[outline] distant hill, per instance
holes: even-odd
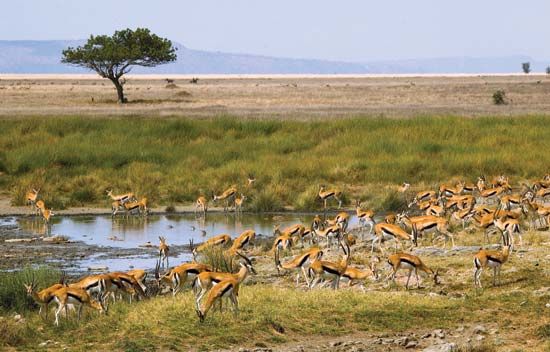
[[[178,58],[177,62],[152,68],[135,68],[132,73],[215,74],[340,74],[399,73],[521,73],[521,63],[529,61],[534,72],[543,72],[550,63],[538,62],[527,56],[521,56],[482,58],[459,57],[384,61],[361,63],[305,59],[279,58],[265,56],[204,51],[190,49],[178,43],[174,43],[178,50]],[[84,41],[51,40],[47,41],[12,41],[0,40],[0,73],[76,73],[89,72],[83,69],[61,64],[61,52],[65,47],[81,45]]]

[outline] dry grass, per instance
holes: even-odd
[[[62,79],[20,79],[8,78],[0,79],[0,117],[39,115],[57,116],[76,114],[94,116],[143,115],[154,117],[170,115],[181,115],[197,117],[206,117],[216,114],[227,114],[252,117],[275,117],[300,118],[366,115],[381,116],[455,115],[468,117],[485,115],[504,116],[546,113],[550,108],[550,79],[541,75],[517,76],[441,77],[329,77],[303,78],[281,76],[270,78],[201,78],[198,84],[190,84],[188,79],[176,79],[172,89],[166,87],[166,81],[160,77],[153,79],[130,79],[125,87],[130,104],[119,106],[115,101],[115,91],[109,81],[101,80],[72,78]],[[494,106],[491,94],[500,89],[505,91],[509,104],[502,106]]]

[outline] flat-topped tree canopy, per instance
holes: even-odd
[[[175,48],[170,40],[159,37],[145,28],[137,28],[136,30],[126,29],[115,32],[112,36],[104,35],[95,36],[91,35],[87,42],[83,45],[75,48],[69,47],[62,52],[62,62],[73,65],[87,68],[96,72],[102,77],[110,79],[117,89],[119,103],[127,102],[124,96],[122,76],[131,71],[133,66],[153,67],[175,61],[177,57]]]

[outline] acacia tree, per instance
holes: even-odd
[[[131,71],[133,66],[153,67],[175,61],[177,56],[171,41],[157,36],[145,28],[138,28],[134,31],[130,29],[117,31],[111,36],[105,35],[95,36],[91,35],[87,42],[83,45],[75,48],[69,47],[62,52],[62,62],[73,65],[87,68],[96,72],[102,77],[110,80],[116,87],[119,103],[126,103],[123,89],[124,81],[121,76]]]

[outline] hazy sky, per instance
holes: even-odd
[[[91,34],[109,34],[120,28],[148,27],[156,33],[195,49],[301,58],[314,58],[353,61],[456,56],[484,57],[489,56],[528,55],[538,59],[550,58],[550,0],[394,0],[378,1],[272,0],[200,0],[188,1],[148,0],[102,0],[80,1],[58,0],[16,0],[2,2],[0,13],[0,39],[85,39]]]

